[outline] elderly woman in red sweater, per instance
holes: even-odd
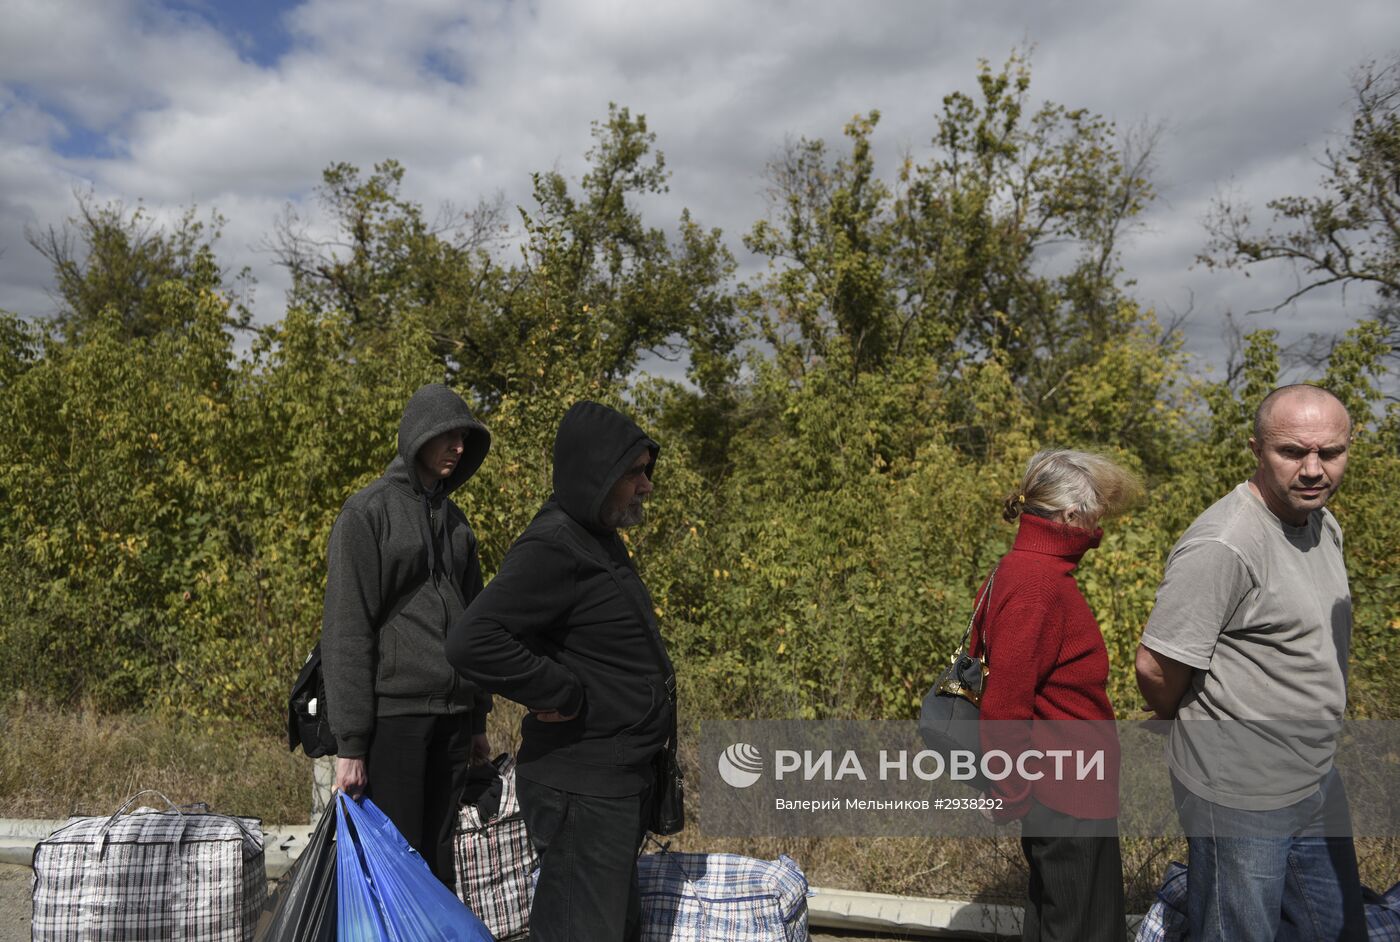
[[[1118,752],[1113,709],[1105,691],[1110,666],[1103,636],[1072,574],[1084,554],[1100,543],[1099,521],[1117,515],[1142,496],[1139,479],[1104,456],[1082,451],[1041,451],[1030,460],[1020,488],[1005,503],[1004,518],[1019,525],[1013,546],[998,564],[984,616],[988,671],[980,712],[983,752],[999,749],[1014,757],[1026,756],[1020,768],[989,786],[988,797],[1001,800],[996,821],[1022,820],[1022,847],[1029,867],[1029,883],[1023,940],[1123,940],[1125,931],[1122,867],[1116,829]],[[1055,759],[1045,758],[1056,748],[1091,755],[1103,751],[1103,777],[1077,778],[1079,756],[1065,759],[1057,776]]]

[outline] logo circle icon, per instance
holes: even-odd
[[[763,766],[761,753],[757,747],[747,743],[734,743],[722,752],[718,761],[718,769],[721,777],[726,784],[736,788],[746,788],[756,783],[761,776]]]

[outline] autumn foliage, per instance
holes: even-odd
[[[321,194],[341,233],[335,244],[313,242],[288,218],[269,239],[296,282],[284,318],[250,328],[202,231],[160,234],[183,242],[143,246],[160,270],[120,251],[133,216],[84,208],[70,250],[53,241],[63,315],[51,324],[0,316],[0,690],[119,708],[230,716],[276,730],[290,682],[319,632],[326,540],[339,505],[390,460],[400,407],[419,383],[448,380],[493,431],[493,452],[459,499],[482,540],[487,577],[548,493],[551,433],[569,403],[584,396],[624,406],[664,445],[649,524],[628,533],[675,655],[690,716],[909,718],[961,631],[976,585],[1010,541],[997,507],[1031,453],[1046,445],[1099,449],[1142,472],[1150,500],[1111,528],[1078,575],[1109,641],[1112,698],[1123,716],[1137,712],[1131,659],[1169,548],[1189,520],[1250,472],[1246,442],[1253,403],[1277,381],[1280,356],[1267,329],[1252,335],[1233,381],[1214,381],[1189,359],[1119,269],[1118,247],[1152,193],[1145,159],[1102,117],[1056,105],[1030,109],[1028,71],[1018,60],[980,74],[976,93],[945,97],[926,161],[908,160],[889,182],[878,178],[870,149],[879,114],[854,118],[839,156],[822,141],[797,141],[769,167],[772,198],[743,242],[762,270],[741,282],[726,239],[684,214],[668,231],[644,223],[638,201],[666,186],[666,167],[642,116],[615,107],[596,127],[589,172],[574,186],[554,172],[534,176],[534,201],[507,231],[498,207],[481,206],[434,223],[400,193],[401,165],[329,168]],[[1352,710],[1390,716],[1400,647],[1400,514],[1400,411],[1382,408],[1387,326],[1371,321],[1339,338],[1312,378],[1339,392],[1360,422],[1345,486],[1333,505],[1344,529],[1355,608]],[[83,246],[133,275],[104,303],[110,273],[72,264]],[[653,380],[636,367],[653,355],[681,358],[687,381]]]

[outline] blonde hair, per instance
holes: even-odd
[[[1042,450],[1031,458],[1020,486],[1004,503],[1003,517],[1009,522],[1015,521],[1023,511],[1047,518],[1053,518],[1063,512],[1082,518],[1114,517],[1128,509],[1143,497],[1144,489],[1137,475],[1102,455],[1090,452],[1067,450]]]

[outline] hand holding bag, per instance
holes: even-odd
[[[337,939],[345,942],[494,942],[491,934],[478,918],[431,872],[425,862],[370,799],[351,800],[341,792],[336,794]]]
[[[956,751],[970,753],[979,761],[979,768],[975,777],[963,781],[982,792],[990,784],[980,772],[980,705],[990,671],[986,658],[989,654],[985,629],[985,612],[996,574],[994,569],[978,599],[958,649],[923,700],[918,725],[920,735],[929,748],[941,754],[951,766],[951,754]],[[979,656],[974,656],[968,651],[973,627],[978,624],[979,616]]]

